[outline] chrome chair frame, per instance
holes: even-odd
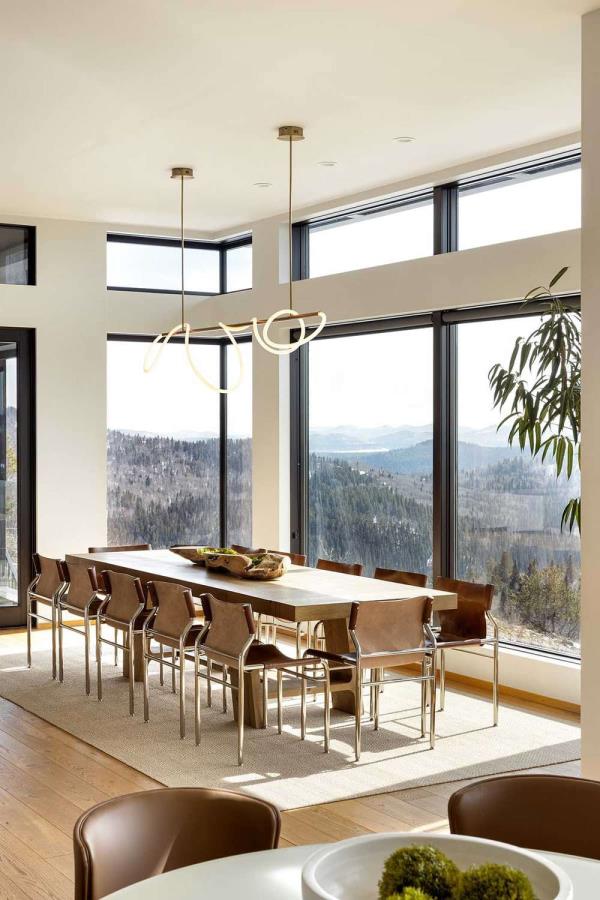
[[[35,589],[41,576],[41,572],[35,574],[27,589],[26,610],[27,656],[27,667],[32,668],[32,620],[47,622],[51,624],[51,631],[52,647],[51,651],[52,659],[52,678],[57,679],[57,603],[64,590],[64,584],[61,583],[51,598],[36,593]],[[51,611],[50,617],[39,614],[38,609],[39,603],[50,607]],[[59,570],[59,574],[61,574],[60,564],[62,560],[56,560]],[[36,604],[36,611],[32,611],[32,599]]]
[[[195,669],[195,734],[196,746],[201,742],[201,716],[199,683],[201,678],[207,680],[208,686],[212,683],[221,685],[223,693],[223,711],[226,712],[226,690],[236,691],[238,699],[237,720],[238,746],[238,766],[243,764],[245,700],[245,674],[254,671],[262,672],[263,729],[268,728],[268,671],[277,671],[277,721],[278,733],[282,734],[283,720],[283,675],[287,674],[301,679],[302,690],[301,697],[301,740],[305,740],[306,730],[306,680],[319,682],[323,680],[307,674],[306,669],[312,666],[320,665],[322,661],[311,658],[307,663],[302,659],[290,660],[290,663],[282,666],[272,666],[260,664],[246,664],[246,658],[257,637],[253,634],[249,636],[237,657],[218,650],[218,656],[222,659],[229,659],[237,673],[238,685],[227,680],[230,666],[222,663],[223,679],[216,678],[209,667],[211,648],[203,649],[203,642],[210,628],[209,622],[197,638],[194,651]],[[206,675],[199,671],[203,655],[206,659]]]
[[[468,648],[492,646],[493,650],[492,661],[493,668],[492,691],[493,727],[497,726],[499,718],[499,623],[490,611],[486,609],[485,613],[486,619],[492,626],[492,635],[488,635],[484,638],[467,639],[463,641],[457,641],[455,647],[453,642],[438,642],[438,648],[440,655],[440,711],[444,711],[445,703],[445,683],[446,677],[445,654],[446,650],[471,653],[471,654],[488,658],[487,654],[478,653]]]
[[[156,606],[145,621],[142,627],[143,675],[144,707],[144,722],[149,722],[149,691],[148,666],[150,662],[158,662],[160,669],[160,684],[163,685],[163,666],[170,668],[172,675],[172,692],[176,694],[176,673],[179,669],[179,701],[180,723],[180,738],[184,739],[186,732],[185,661],[195,662],[195,655],[186,651],[186,640],[195,623],[190,622],[182,633],[179,642],[179,649],[165,653],[163,646],[158,639],[160,637],[152,631],[151,626],[158,612]],[[151,649],[151,643],[153,638],[160,644],[159,654],[152,654]],[[169,655],[172,661],[168,662]]]
[[[329,653],[323,650],[314,651],[325,668],[325,712],[324,716],[325,730],[325,752],[329,751],[330,733],[331,667],[336,672],[346,670],[354,672],[354,678],[343,689],[355,692],[355,760],[360,761],[362,733],[362,690],[367,686],[370,690],[371,712],[370,717],[374,722],[374,731],[379,729],[379,694],[384,685],[410,681],[421,683],[421,736],[424,737],[426,732],[426,708],[429,702],[429,721],[430,749],[435,749],[436,685],[436,637],[429,623],[423,624],[424,635],[428,642],[423,647],[364,654],[355,629],[348,628],[349,634],[355,648],[356,657],[354,661],[346,663],[340,661],[341,654]],[[378,673],[365,681],[363,674],[367,669],[360,664],[370,656],[396,658],[403,655],[413,655],[420,652],[424,654],[420,675],[385,678],[385,667],[378,667],[370,671]]]
[[[64,682],[63,628],[84,637],[85,647],[85,679],[86,695],[90,694],[91,690],[90,669],[90,618],[95,618],[95,616],[90,617],[90,610],[95,601],[100,600],[104,595],[99,589],[94,590],[90,580],[90,588],[93,592],[88,602],[83,610],[79,607],[69,606],[65,599],[68,601],[69,582],[64,580],[64,589],[58,598],[57,607],[58,649],[59,683]],[[63,620],[63,611],[80,616],[83,611],[84,622],[83,630],[73,625],[66,624]]]
[[[114,625],[104,616],[104,611],[110,600],[110,593],[106,592],[103,600],[98,609],[96,616],[96,651],[97,673],[97,692],[98,702],[102,701],[102,643],[115,647],[120,645],[102,636],[101,627],[105,623],[114,630]],[[121,628],[127,636],[127,648],[123,650],[128,654],[129,705],[129,715],[134,716],[134,637],[143,634],[143,629],[134,629],[133,625],[138,616],[144,611],[145,604],[140,602],[137,610],[130,620],[128,626]]]

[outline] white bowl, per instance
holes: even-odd
[[[538,854],[503,843],[456,835],[400,833],[363,836],[339,842],[318,851],[307,860],[302,871],[302,895],[305,900],[378,900],[378,882],[382,874],[385,860],[397,849],[411,845],[429,845],[445,853],[462,870],[485,863],[498,863],[508,865],[520,870],[528,877],[538,900],[573,900],[573,886],[567,873]]]

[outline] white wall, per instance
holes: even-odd
[[[583,122],[585,146],[582,177],[583,214],[582,225],[583,402],[582,491],[585,498],[582,544],[582,766],[584,776],[600,779],[600,657],[597,639],[600,629],[600,555],[598,551],[600,530],[600,457],[597,450],[600,445],[600,366],[598,362],[598,347],[600,333],[600,10],[583,17],[583,69],[582,74],[583,96]]]
[[[106,333],[156,333],[172,325],[179,315],[179,301],[171,295],[106,291],[106,232],[115,226],[46,220],[26,221],[38,228],[38,283],[36,287],[0,286],[0,324],[37,328],[38,550],[56,555],[106,541]],[[562,284],[563,290],[580,290],[580,231],[572,231],[299,282],[295,285],[296,309],[324,309],[332,322],[388,316],[521,298],[532,285],[546,282],[562,264],[571,267]],[[283,549],[289,545],[289,363],[255,348],[253,359],[253,543]],[[253,290],[211,299],[189,298],[189,319],[194,326],[266,315],[288,304],[287,285],[280,282],[280,271],[285,271],[283,216],[253,224]],[[578,694],[578,670],[566,678],[559,673],[550,695],[576,701]],[[517,667],[516,683],[526,688],[530,678]]]

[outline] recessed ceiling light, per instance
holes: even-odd
[[[394,138],[394,141],[400,143],[410,143],[415,141],[416,139],[412,136],[399,136]]]
[[[273,185],[271,184],[273,183],[265,182],[257,182],[253,184],[255,185],[254,186],[261,188],[267,188]]]
[[[318,165],[325,167],[332,167],[336,165],[336,161],[328,160],[318,161]]]

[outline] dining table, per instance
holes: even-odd
[[[242,897],[246,900],[302,900],[302,868],[311,855],[327,845],[302,846],[263,851],[208,861],[159,875],[122,889],[107,896],[104,900],[163,900],[167,897],[175,897],[179,900],[235,900]],[[600,861],[557,853],[533,851],[562,868],[571,878],[574,890],[573,900],[590,900],[599,897]],[[374,887],[373,900],[378,893]]]
[[[431,598],[433,612],[457,609],[457,594],[427,587],[421,588],[389,581],[290,564],[282,576],[269,581],[237,577],[219,570],[196,564],[168,549],[67,553],[66,560],[69,565],[84,564],[95,567],[96,571],[110,570],[138,577],[144,586],[150,581],[164,581],[180,584],[190,589],[194,597],[209,593],[222,600],[250,604],[254,613],[271,617],[291,624],[323,622],[325,648],[334,654],[351,650],[347,625],[352,603],[396,599],[407,599],[425,595]],[[256,728],[263,727],[262,693],[259,672],[252,671],[245,674],[245,723]],[[355,691],[340,689],[332,694],[333,707],[350,714],[354,713]],[[143,677],[141,638],[136,637],[134,648],[134,678],[141,681]],[[234,715],[237,715],[236,691],[234,691]],[[231,678],[237,677],[232,669]]]

